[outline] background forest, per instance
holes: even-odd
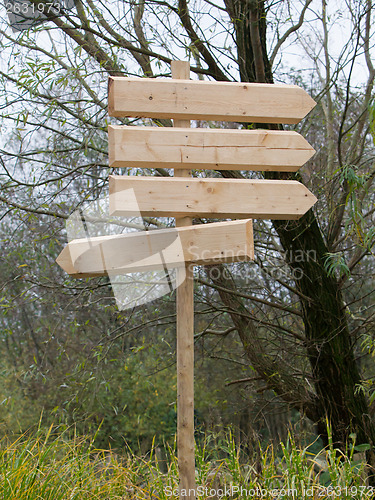
[[[153,440],[173,443],[176,427],[175,294],[166,295],[145,306],[118,311],[108,278],[71,279],[54,262],[67,240],[65,223],[72,212],[107,195],[109,173],[128,175],[130,170],[108,168],[107,124],[143,122],[107,117],[107,81],[109,75],[169,77],[172,59],[190,60],[192,79],[299,84],[319,103],[308,117],[295,127],[316,149],[316,154],[297,174],[213,172],[218,177],[290,178],[302,181],[318,198],[317,204],[299,221],[254,221],[255,262],[195,269],[195,317],[196,439],[211,431],[216,438],[230,426],[236,439],[250,451],[260,442],[285,440],[288,424],[303,443],[320,436],[317,446],[327,444],[327,418],[332,426],[332,440],[342,449],[349,438],[371,450],[375,440],[374,402],[375,396],[374,206],[375,112],[374,93],[374,9],[372,0],[246,0],[150,0],[75,0],[75,6],[61,10],[61,15],[24,31],[11,31],[5,6],[0,6],[0,247],[0,414],[2,434],[22,432],[38,424],[75,425],[79,433],[93,433],[97,445],[121,450],[127,442],[133,449],[148,452]],[[149,170],[147,175],[170,176],[169,170]],[[215,128],[227,125],[212,122],[199,125]],[[152,124],[170,126],[168,120]],[[156,221],[148,220],[144,224],[154,227]],[[208,175],[196,170],[194,176]]]

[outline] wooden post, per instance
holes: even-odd
[[[196,500],[195,492],[196,488],[195,477],[194,419],[194,292],[193,269],[191,265],[185,265],[186,279],[177,289],[177,303],[176,307],[177,313],[177,437],[179,480],[180,500]],[[171,66],[173,79],[190,79],[190,63],[183,61],[172,61]],[[176,218],[176,227],[191,225],[193,220],[189,217]],[[174,175],[180,177],[188,177],[192,174],[189,170],[175,169]],[[190,127],[190,121],[174,119],[174,127]],[[182,490],[186,491],[187,495],[182,496]]]

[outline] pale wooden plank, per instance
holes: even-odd
[[[74,276],[85,277],[109,274],[124,274],[155,269],[164,269],[165,264],[169,267],[180,267],[186,264],[206,265],[217,263],[227,263],[252,260],[254,253],[251,219],[237,221],[221,222],[158,230],[137,232],[118,235],[113,235],[73,240],[66,246],[59,256],[56,261],[65,271]]]
[[[183,119],[198,120],[219,120],[243,122],[272,123],[297,123],[313,109],[316,103],[302,88],[294,85],[283,85],[233,82],[221,82],[180,80],[119,77],[109,77],[109,89],[108,108],[110,116],[118,116]]]
[[[314,155],[315,151],[312,147],[301,135],[293,131],[251,130],[210,129],[198,128],[194,129],[182,128],[174,129],[164,127],[108,126],[109,144],[109,165],[113,167],[163,168],[190,169],[210,168],[218,170],[257,170],[296,171]]]
[[[298,219],[314,205],[317,199],[304,185],[296,181],[270,180],[228,179],[196,178],[192,179],[127,176],[109,176],[109,207],[111,215],[122,216],[138,215],[156,217],[182,217],[186,216],[216,218]],[[126,190],[134,190],[130,197]]]

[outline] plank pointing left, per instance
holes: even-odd
[[[56,261],[67,273],[76,277],[92,277],[106,275],[125,274],[135,272],[164,269],[166,265],[170,268],[183,266],[187,263],[203,265],[253,260],[254,252],[251,220],[236,221],[212,223],[199,225],[105,236],[72,240],[62,251]]]

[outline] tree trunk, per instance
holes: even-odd
[[[289,266],[300,274],[300,279],[296,280],[296,285],[300,292],[311,300],[301,298],[301,303],[307,343],[306,348],[314,379],[315,388],[320,404],[320,417],[318,423],[319,433],[326,438],[326,416],[332,425],[333,439],[343,449],[350,433],[356,433],[358,443],[375,443],[375,430],[369,414],[367,401],[362,391],[355,391],[360,381],[360,374],[354,357],[353,343],[348,326],[341,291],[335,278],[327,275],[324,265],[324,259],[327,249],[313,212],[309,211],[300,221],[274,221],[274,225],[286,254],[289,258]],[[293,260],[294,255],[309,256],[303,259]]]
[[[316,416],[316,423],[323,439],[327,444],[327,418],[332,428],[333,441],[343,449],[351,433],[356,433],[356,443],[375,443],[375,428],[369,414],[368,403],[362,391],[355,391],[361,379],[354,355],[353,347],[355,339],[351,338],[340,288],[336,279],[328,274],[324,266],[324,259],[327,252],[327,248],[313,212],[310,210],[304,217],[297,221],[273,221],[274,225],[292,270],[296,270],[302,275],[296,282],[296,286],[303,295],[300,299],[305,329],[306,350],[314,380],[314,387],[317,397],[315,403],[310,394],[305,402],[310,418]],[[227,0],[226,5],[235,27],[238,51],[238,62],[242,79],[248,81],[258,81],[259,77],[269,83],[274,82],[266,51],[266,26],[264,0],[249,0],[244,2]],[[254,357],[250,351],[255,347],[248,342],[248,325],[241,324],[237,315],[231,314],[250,361]],[[278,179],[287,178],[300,180],[298,174],[266,173],[266,178]],[[291,393],[287,390],[283,393],[281,386],[275,388],[282,398]],[[297,255],[306,257],[296,262],[292,257]],[[259,61],[263,61],[263,70],[259,66]],[[228,302],[228,298],[221,294],[221,298]]]

